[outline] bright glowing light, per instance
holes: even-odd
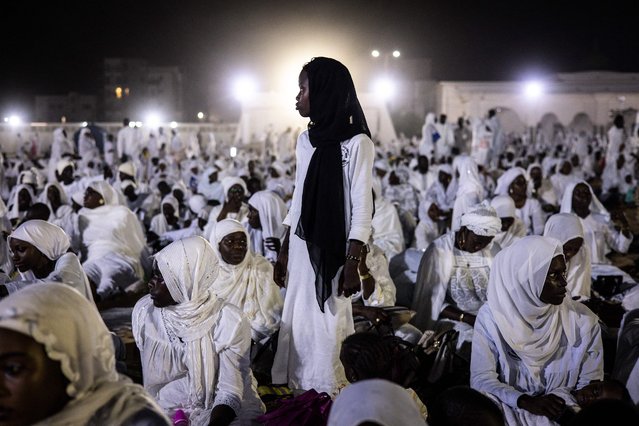
[[[178,123],[174,121],[173,121],[171,122],[170,123],[170,128],[174,129],[178,127]]]
[[[130,121],[129,123],[129,127],[133,128],[135,127],[135,123],[134,121]]]
[[[87,127],[88,126],[88,122],[85,121],[81,123],[82,128],[83,127]]]
[[[392,98],[395,93],[395,83],[388,78],[379,78],[375,83],[373,89],[376,95],[380,97],[381,99],[386,100]]]
[[[16,115],[12,115],[10,116],[9,116],[7,121],[9,125],[13,126],[17,126],[23,123],[20,117]]]
[[[4,122],[7,123],[8,123],[9,119],[9,117],[4,117]]]
[[[237,148],[235,147],[231,147],[230,150],[230,155],[232,158],[236,157],[237,153]]]
[[[138,121],[135,122],[136,127],[138,127],[138,128],[142,126],[142,122]]]
[[[202,112],[198,112],[197,114],[197,118],[201,120],[204,118],[204,113]]]
[[[392,53],[393,57],[395,58],[399,58],[401,54],[399,50],[394,50]]]
[[[373,50],[371,53],[371,55],[375,58],[376,58],[380,56],[380,52],[377,50]]]
[[[150,127],[157,127],[160,125],[161,121],[160,116],[156,113],[150,113],[146,116],[145,121],[146,125]]]
[[[233,87],[233,94],[236,99],[241,102],[245,101],[251,98],[255,93],[257,89],[257,84],[254,79],[248,76],[242,76],[235,80]]]
[[[537,98],[541,96],[543,92],[543,87],[541,83],[536,81],[531,81],[526,83],[524,90],[525,95],[529,98],[533,99]]]

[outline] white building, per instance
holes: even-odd
[[[611,114],[616,111],[625,112],[626,123],[629,127],[635,120],[636,112],[639,108],[639,73],[622,73],[603,71],[561,73],[548,80],[535,82],[465,82],[443,81],[438,84],[437,99],[437,111],[448,115],[451,121],[461,116],[470,117],[485,117],[489,109],[499,109],[510,114],[511,120],[520,119],[519,125],[534,127],[549,116],[554,116],[558,122],[567,127],[588,125],[593,126],[607,126],[611,121]]]

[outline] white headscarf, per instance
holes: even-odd
[[[161,212],[163,216],[164,214],[164,205],[167,204],[173,207],[174,211],[173,216],[175,217],[179,217],[179,202],[173,195],[169,194],[162,199],[161,204]]]
[[[590,251],[586,243],[582,223],[580,219],[577,215],[570,213],[559,213],[552,216],[547,220],[544,231],[544,236],[554,238],[560,241],[562,245],[575,238],[582,238],[584,241],[580,249],[569,261],[567,267],[567,277],[568,287],[572,296],[580,296],[584,298],[590,298],[591,282],[591,260]]]
[[[47,206],[51,208],[51,206],[48,197],[48,189],[53,186],[57,189],[60,194],[60,200],[61,204],[68,204],[68,199],[66,194],[64,190],[61,185],[57,182],[51,182],[46,184],[42,192],[39,197],[39,202],[47,204]],[[52,215],[56,213],[52,211]]]
[[[117,193],[113,187],[110,184],[103,180],[98,180],[90,183],[87,187],[92,189],[101,195],[105,202],[105,205],[118,205],[119,201]]]
[[[74,162],[67,159],[62,159],[57,162],[56,166],[56,170],[58,174],[62,174],[62,173],[66,167],[71,166],[75,171],[75,166]]]
[[[508,195],[498,195],[492,199],[490,203],[497,213],[498,217],[502,218],[506,218],[510,217],[513,218],[517,217],[516,214],[516,208],[513,199]]]
[[[287,207],[280,197],[271,191],[258,191],[250,197],[247,204],[258,210],[261,224],[263,237],[266,238],[274,237],[280,239],[284,237],[285,229],[283,221],[287,214]]]
[[[218,260],[211,246],[203,237],[195,236],[173,242],[154,256],[168,290],[176,304],[161,309],[168,332],[177,336],[185,343],[185,362],[187,366],[190,386],[188,400],[192,406],[210,410],[214,401],[216,377],[215,365],[212,361],[216,355],[212,332],[224,303],[211,291],[218,274]]]
[[[382,379],[370,379],[353,383],[342,390],[333,403],[328,421],[328,426],[357,426],[365,422],[371,422],[384,426],[412,426],[425,424],[418,407],[408,394],[407,390],[396,384]]]
[[[115,356],[112,337],[95,307],[79,293],[66,285],[55,283],[30,285],[0,301],[0,328],[11,330],[30,337],[44,346],[47,355],[51,360],[59,361],[62,373],[69,381],[66,392],[71,399],[61,411],[42,421],[37,425],[86,425],[99,409],[109,403],[113,404],[109,413],[108,424],[122,424],[140,410],[152,408],[158,415],[161,411],[140,385],[132,384],[129,379],[119,375],[115,368]]]
[[[27,242],[36,248],[50,260],[56,260],[68,251],[70,244],[69,236],[58,226],[42,220],[30,220],[22,224],[12,232],[8,239],[15,239]]]
[[[528,178],[526,172],[523,168],[519,167],[512,167],[501,175],[497,180],[497,186],[496,184],[495,194],[502,195],[509,195],[509,188],[513,181],[519,176],[523,176],[528,183]]]
[[[468,211],[462,214],[460,223],[462,227],[464,226],[475,234],[481,236],[489,236],[493,237],[501,231],[501,221],[493,207],[492,208],[487,200],[474,206]]]
[[[193,194],[188,200],[188,204],[190,209],[194,214],[199,215],[199,214],[207,205],[206,199],[202,195],[198,194]]]
[[[590,191],[592,196],[592,200],[590,204],[590,210],[591,214],[598,214],[604,216],[609,219],[610,215],[606,208],[602,204],[594,193],[591,186],[587,182],[580,180],[568,184],[564,192],[561,202],[560,212],[565,213],[574,213],[572,206],[572,199],[574,188],[578,185],[583,183],[588,187]]]
[[[246,236],[248,244],[249,236],[241,222],[231,219],[225,219],[217,223],[215,230],[213,249],[219,261],[219,275],[213,284],[213,290],[217,297],[221,298],[241,309],[251,322],[252,334],[253,339],[260,340],[276,331],[279,326],[283,303],[279,289],[272,280],[273,274],[273,267],[264,257],[254,255],[249,248],[245,257],[239,265],[231,265],[224,261],[219,250],[219,245],[223,238],[232,233],[241,232]]]
[[[457,198],[467,193],[477,193],[480,200],[484,198],[484,189],[480,179],[477,165],[475,161],[472,157],[465,155],[455,157],[453,166],[459,173],[457,193]]]
[[[240,185],[244,189],[244,193],[248,195],[248,190],[246,184],[243,179],[238,177],[228,176],[223,178],[221,182],[223,186],[225,201],[228,197],[228,193],[229,189],[235,185]]]
[[[118,168],[118,172],[121,172],[130,176],[135,177],[136,173],[135,166],[133,162],[128,161],[126,162],[121,164]]]
[[[500,333],[506,344],[517,354],[536,381],[541,384],[540,370],[555,354],[562,342],[562,335],[566,336],[568,348],[574,347],[580,334],[577,328],[590,330],[594,325],[592,318],[577,313],[572,305],[573,301],[567,297],[560,306],[542,302],[540,298],[551,262],[554,257],[563,255],[561,242],[552,238],[537,236],[529,236],[521,239],[497,254],[493,261],[488,285],[487,302]]]
[[[22,190],[27,190],[32,205],[36,200],[33,189],[30,185],[24,184],[20,184],[15,187],[12,198],[10,201],[10,208],[8,216],[9,219],[21,218],[21,214],[19,208],[19,195]]]

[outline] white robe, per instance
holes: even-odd
[[[132,315],[132,332],[137,345],[140,350],[144,381],[144,387],[164,410],[170,413],[184,406],[189,387],[186,362],[184,361],[185,345],[177,337],[169,335],[162,316],[162,308],[156,308],[148,294],[136,303]],[[250,370],[246,335],[249,331],[242,329],[248,325],[242,318],[240,311],[231,305],[227,304],[218,312],[218,318],[212,331],[213,353],[209,361],[214,363],[216,374],[215,405],[224,404],[239,410],[239,415],[232,424],[249,425],[251,419],[263,413],[263,407],[256,392],[256,383]]]
[[[296,185],[290,210],[284,224],[291,226],[289,249],[287,293],[284,304],[278,347],[272,371],[273,383],[288,383],[291,389],[312,389],[335,394],[339,388],[347,383],[339,357],[341,342],[354,331],[350,298],[337,295],[338,278],[341,273],[341,268],[333,281],[332,295],[325,303],[325,313],[321,312],[316,299],[315,288],[315,274],[309,258],[306,242],[294,234],[301,214],[304,183],[310,160],[314,151],[306,131],[299,136],[296,151],[297,164]],[[341,143],[342,155],[346,231],[349,239],[367,242],[371,233],[372,201],[372,172],[374,157],[374,145],[367,136],[361,134]]]
[[[535,395],[552,393],[565,400],[568,406],[577,406],[576,401],[569,391],[584,387],[594,380],[603,380],[603,350],[600,330],[598,326],[581,335],[580,345],[567,349],[565,335],[559,349],[541,371],[543,386],[532,378],[527,368],[502,338],[489,306],[485,305],[480,310],[475,323],[471,359],[471,387],[487,394],[500,406],[508,425],[555,425],[556,423],[543,416],[538,416],[517,407],[517,400],[522,394]],[[594,316],[590,310],[576,301],[573,306],[584,316]]]

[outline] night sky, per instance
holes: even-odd
[[[403,58],[431,58],[434,78],[438,80],[512,80],[553,73],[592,70],[639,72],[639,1],[612,2],[518,1],[502,2],[470,1],[342,0],[295,2],[287,0],[166,1],[130,1],[115,1],[55,2],[3,1],[2,47],[3,59],[0,69],[0,112],[6,114],[9,108],[28,110],[35,94],[65,94],[71,91],[92,94],[98,93],[102,59],[106,57],[141,57],[156,65],[179,65],[185,74],[185,103],[196,109],[205,107],[211,96],[210,87],[223,85],[232,73],[242,70],[276,79],[278,66],[291,51],[312,52],[314,46],[333,46],[340,49],[343,62],[349,66],[349,59],[367,57],[371,49],[401,49]],[[325,47],[317,53],[332,52]]]

